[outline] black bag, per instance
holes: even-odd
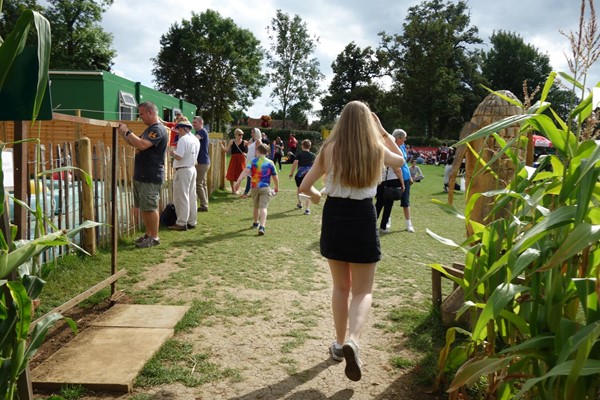
[[[160,223],[164,226],[168,227],[169,226],[175,225],[177,220],[177,216],[174,204],[172,203],[168,203],[165,207],[165,209],[161,212],[160,217]]]
[[[402,196],[402,192],[403,192],[401,187],[397,187],[385,186],[384,187],[383,197],[385,201],[395,201],[400,200]]]
[[[403,190],[402,191],[402,187],[398,187],[386,186],[387,181],[383,181],[383,199],[386,201],[396,201],[401,199]],[[387,179],[387,174],[388,168],[386,168],[386,177]]]

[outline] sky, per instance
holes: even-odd
[[[271,45],[266,31],[278,8],[291,16],[298,14],[306,24],[310,35],[320,37],[315,55],[325,78],[321,85],[326,91],[333,76],[331,64],[350,42],[354,41],[361,49],[370,46],[375,49],[379,44],[379,32],[384,31],[389,34],[401,34],[409,8],[423,2],[412,0],[264,0],[257,1],[225,0],[114,0],[114,4],[104,13],[102,23],[104,30],[113,34],[113,47],[118,51],[111,72],[154,88],[151,59],[159,53],[160,39],[174,23],[190,19],[193,12],[199,14],[209,9],[216,11],[223,17],[232,19],[239,27],[250,30],[266,50]],[[517,33],[528,43],[549,56],[553,71],[569,72],[565,54],[570,52],[568,39],[559,32],[577,32],[582,2],[574,0],[469,0],[471,24],[479,29],[479,37],[485,42],[479,47],[489,51],[489,39],[494,31],[503,30]],[[278,108],[269,97],[271,89],[267,86],[251,108],[247,112],[249,116],[256,118]],[[588,82],[597,83],[600,79],[600,61],[589,71]],[[594,0],[594,4],[600,14],[600,1]]]

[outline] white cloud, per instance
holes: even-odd
[[[192,12],[201,13],[208,9],[216,10],[224,17],[231,18],[238,26],[252,31],[265,49],[269,48],[267,29],[278,8],[291,16],[298,14],[307,24],[310,34],[319,37],[320,41],[315,55],[326,78],[321,87],[326,89],[332,76],[331,64],[348,43],[353,41],[360,47],[370,46],[376,48],[379,43],[378,32],[401,33],[409,8],[422,2],[417,0],[330,0],[326,1],[308,0],[266,0],[258,2],[251,2],[236,0],[211,0],[199,2],[195,0],[116,0],[103,17],[103,28],[114,35],[113,45],[118,53],[113,68],[127,77],[153,88],[152,64],[151,59],[157,55],[160,47],[160,39],[174,23],[190,18]],[[568,40],[557,31],[574,32],[578,27],[580,2],[573,0],[475,0],[469,2],[471,25],[479,27],[479,35],[485,43],[482,47],[486,50],[490,35],[495,31],[502,30],[519,33],[524,40],[548,55],[555,70],[568,72],[564,52],[568,50]],[[267,87],[248,113],[255,117],[271,111],[274,107],[269,104],[269,88]],[[595,83],[600,80],[600,68],[597,64],[590,72],[588,82]]]

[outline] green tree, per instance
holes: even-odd
[[[374,82],[374,78],[381,77],[381,70],[380,63],[374,50],[370,47],[362,49],[351,41],[337,57],[331,66],[334,74],[328,90],[328,94],[321,101],[322,108],[321,117],[324,120],[332,120],[339,114],[346,103],[355,100],[361,100],[367,103],[372,107],[377,107],[383,94],[382,90]]]
[[[483,53],[482,62],[482,74],[489,82],[493,90],[509,90],[519,98],[523,97],[523,87],[525,80],[530,91],[543,84],[551,71],[549,55],[542,54],[533,46],[524,42],[521,36],[516,33],[501,31],[493,33],[490,39],[491,47],[489,51]]]
[[[283,119],[283,127],[285,128],[290,109],[295,106],[294,114],[298,115],[299,111],[309,112],[312,108],[312,101],[320,95],[319,83],[324,77],[319,68],[319,61],[313,57],[319,38],[310,38],[305,22],[297,15],[292,18],[281,10],[277,10],[276,17],[271,20],[271,24],[268,28],[271,45],[270,50],[267,54],[267,64],[271,71],[268,74],[269,81],[274,85],[271,98],[277,100],[281,108]]]
[[[457,136],[465,121],[469,120],[474,109],[484,96],[480,88],[481,77],[478,71],[479,58],[475,50],[469,52],[468,47],[483,41],[477,36],[478,28],[469,26],[470,19],[466,2],[462,1],[445,3],[440,0],[432,0],[409,8],[402,35],[389,35],[384,32],[380,33],[381,45],[379,50],[383,60],[389,67],[389,72],[394,80],[393,90],[398,100],[398,109],[410,123],[413,135],[448,137]]]
[[[223,18],[217,11],[209,10],[200,14],[192,13],[192,18],[172,25],[167,33],[160,38],[161,49],[153,61],[154,65],[153,72],[158,88],[165,93],[174,94],[179,91],[185,100],[197,105],[206,119],[217,130],[221,130],[227,122],[232,121],[231,112],[238,109],[246,110],[260,94],[260,89],[266,84],[266,79],[261,73],[261,63],[263,59],[263,50],[258,39],[248,30],[238,27],[231,18]]]
[[[524,99],[524,88],[527,88],[527,97],[539,87],[541,89],[552,70],[549,56],[541,53],[537,48],[524,42],[521,36],[516,33],[501,31],[493,33],[490,39],[491,47],[489,51],[483,53],[482,62],[482,71],[484,78],[488,81],[491,88],[495,90],[509,90],[519,98]],[[575,100],[572,93],[553,85],[548,96],[548,101],[552,104],[553,108],[561,117],[567,120],[567,111],[569,107]],[[539,99],[542,90],[538,90],[532,101]]]
[[[49,0],[50,6],[47,10],[46,15],[52,26],[52,48],[50,69],[66,69],[85,70],[96,69],[110,71],[116,52],[112,47],[113,35],[104,31],[99,23],[102,19],[102,13],[113,4],[113,0]]]
[[[38,12],[43,12],[44,8],[42,6],[38,5],[36,0],[13,0],[9,1],[4,1],[0,15],[0,36],[4,37],[15,28],[16,20],[22,15],[25,10],[37,11]]]

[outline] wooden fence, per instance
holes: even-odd
[[[134,235],[141,227],[141,220],[138,212],[133,207],[132,180],[135,149],[119,138],[117,156],[117,198],[112,200],[112,158],[114,153],[110,147],[113,140],[112,128],[95,124],[93,120],[54,113],[53,120],[36,122],[29,130],[29,138],[37,138],[37,143],[28,147],[27,175],[30,180],[27,203],[34,211],[39,206],[45,218],[43,225],[45,232],[56,228],[69,230],[76,227],[83,222],[83,211],[87,206],[93,209],[94,220],[105,224],[95,229],[96,242],[103,247],[110,244],[111,207],[114,201],[118,211],[118,231],[120,236]],[[209,150],[211,158],[211,167],[208,173],[208,187],[211,194],[215,189],[224,187],[225,165],[225,156],[218,142],[221,135],[212,133],[209,142]],[[76,168],[72,171],[46,172],[61,167],[73,167],[82,168],[82,158],[91,157],[92,169],[87,173],[92,177],[93,195],[90,204],[86,204],[82,191],[83,184],[82,175]],[[172,183],[174,172],[171,158],[166,154],[165,159],[166,178],[161,193],[161,209],[172,200]],[[14,135],[12,122],[1,122],[0,127],[0,135],[9,148]],[[28,220],[26,230],[29,239],[41,231],[33,215]],[[136,134],[141,134],[146,127],[142,122],[126,121],[129,128]],[[82,142],[89,140],[91,151],[90,155],[81,155]],[[65,252],[66,248],[51,249],[49,259]],[[81,238],[77,238],[77,242],[81,242]]]

